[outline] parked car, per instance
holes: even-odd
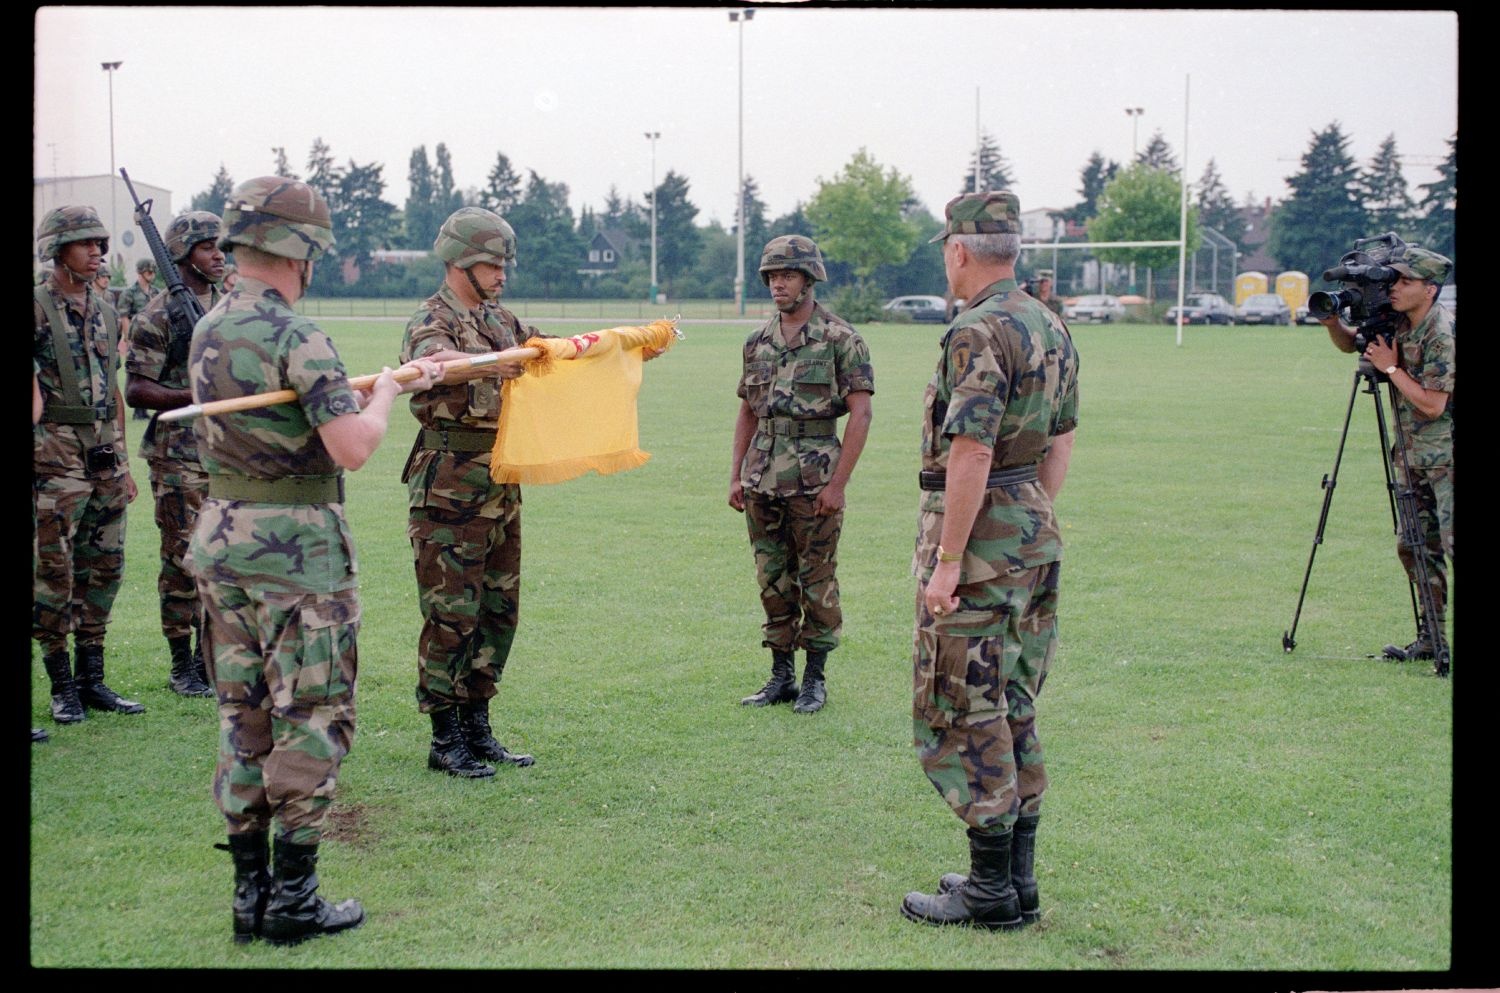
[[[1065,318],[1070,321],[1097,321],[1103,324],[1126,318],[1126,310],[1119,298],[1111,295],[1083,295],[1065,307]]]
[[[1277,293],[1251,294],[1237,310],[1237,321],[1242,324],[1259,324],[1290,325],[1292,320],[1291,312],[1285,301]]]
[[[1294,318],[1296,323],[1300,325],[1316,325],[1320,323],[1317,318],[1313,317],[1309,312],[1307,305],[1304,304],[1299,306],[1296,310]]]
[[[1183,306],[1183,324],[1216,324],[1229,325],[1235,322],[1235,311],[1221,295],[1208,293],[1198,293],[1187,296]],[[1169,324],[1176,324],[1178,308],[1175,305],[1167,310],[1164,321]]]
[[[947,306],[943,297],[927,295],[896,296],[881,308],[888,319],[946,323]]]

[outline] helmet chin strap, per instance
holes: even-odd
[[[462,269],[474,291],[481,301],[486,301],[494,299],[494,294],[483,289],[472,273],[472,267]]]
[[[55,259],[56,265],[60,266],[70,277],[73,284],[86,284],[91,282],[94,277],[92,277],[85,273],[81,273],[66,264],[60,256]]]

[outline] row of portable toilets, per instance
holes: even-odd
[[[1301,271],[1286,271],[1276,276],[1273,289],[1266,274],[1256,271],[1239,273],[1234,280],[1235,293],[1234,304],[1238,308],[1252,295],[1273,292],[1285,302],[1294,318],[1300,308],[1305,307],[1309,296],[1309,276]]]

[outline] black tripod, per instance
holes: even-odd
[[[1415,582],[1408,574],[1408,583],[1417,635],[1416,643],[1432,646],[1436,676],[1447,677],[1449,670],[1448,648],[1442,627],[1441,614],[1430,584],[1426,560],[1421,553],[1426,540],[1421,527],[1417,496],[1412,486],[1405,434],[1397,405],[1397,388],[1362,355],[1356,369],[1332,474],[1323,476],[1324,499],[1291,629],[1283,634],[1282,648],[1288,654],[1296,647],[1295,634],[1318,546],[1322,543],[1356,397],[1362,390],[1373,397],[1383,465],[1395,532],[1411,552],[1417,575]],[[1389,391],[1392,409],[1398,413],[1395,419],[1397,442],[1395,449],[1401,460],[1403,485],[1399,485],[1393,466],[1387,425],[1378,382],[1385,382]]]

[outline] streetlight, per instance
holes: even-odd
[[[1144,113],[1144,108],[1138,107],[1126,107],[1125,112],[1132,120],[1132,159],[1137,153],[1137,143],[1138,121],[1139,116]]]
[[[101,62],[101,68],[106,72],[109,83],[110,174],[111,196],[110,229],[116,228],[116,203],[115,160],[112,81],[114,71],[121,67],[123,61]]]
[[[645,132],[644,135],[651,143],[651,263],[650,303],[656,305],[658,293],[657,270],[657,209],[659,197],[655,181],[655,141],[661,137],[660,132]]]
[[[752,20],[755,12],[754,8],[747,8],[742,11],[728,11],[730,22],[739,24],[739,71],[738,154],[737,219],[737,265],[734,282],[738,311],[742,317],[745,313],[745,250],[744,241],[745,235],[744,196],[743,136],[743,24]]]

